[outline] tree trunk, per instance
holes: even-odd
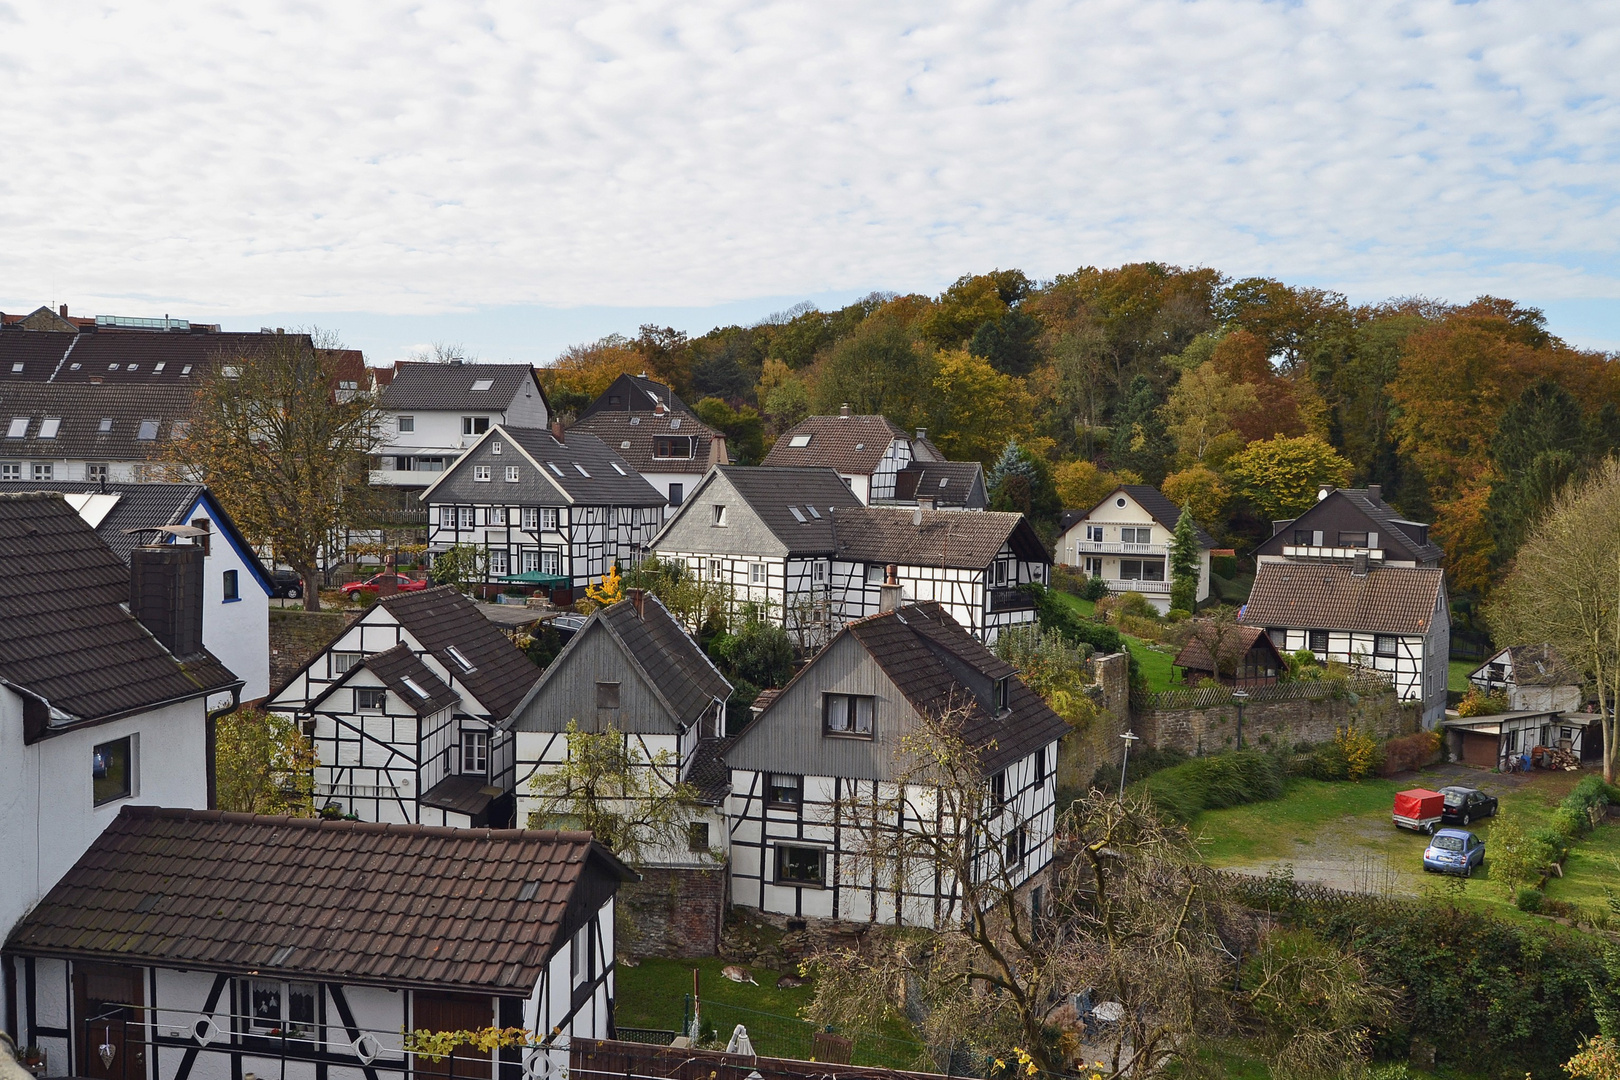
[[[304,583],[304,610],[312,612],[317,612],[321,610],[319,586],[320,588],[320,574],[313,568],[307,568],[301,571]]]

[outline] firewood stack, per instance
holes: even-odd
[[[1579,757],[1573,751],[1557,748],[1548,748],[1543,758],[1544,767],[1569,771],[1578,771],[1580,767]]]

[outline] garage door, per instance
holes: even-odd
[[[1494,768],[1498,763],[1498,753],[1499,739],[1498,735],[1473,732],[1463,732],[1462,759],[1464,763]]]

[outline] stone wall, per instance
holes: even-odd
[[[1130,728],[1129,687],[1129,656],[1123,652],[1095,657],[1096,682],[1092,696],[1098,714],[1085,728],[1074,731],[1060,743],[1057,779],[1059,790],[1082,793],[1098,768],[1105,765],[1118,767],[1124,744],[1120,736]]]
[[[1331,741],[1337,729],[1353,725],[1385,739],[1419,730],[1419,714],[1415,703],[1401,704],[1392,692],[1375,695],[1350,694],[1247,704],[1243,710],[1243,739],[1246,746],[1313,744]],[[1142,737],[1144,746],[1160,749],[1175,749],[1196,756],[1235,748],[1237,731],[1237,708],[1229,702],[1207,708],[1153,709],[1136,713],[1135,730]]]
[[[717,955],[729,900],[729,867],[723,864],[710,868],[640,868],[641,881],[622,884],[617,895],[617,923],[620,938],[618,952],[625,956],[700,957]]]

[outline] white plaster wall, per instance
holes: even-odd
[[[251,569],[246,557],[221,535],[216,524],[204,565],[204,608],[203,631],[204,645],[244,682],[240,698],[245,702],[264,698],[269,692],[269,644],[268,623],[269,595]],[[238,601],[226,601],[224,595],[224,573],[231,570],[237,571]],[[213,518],[213,512],[202,502],[189,509],[185,519],[187,523],[199,517]],[[228,703],[228,693],[210,701],[210,706],[216,708]]]

